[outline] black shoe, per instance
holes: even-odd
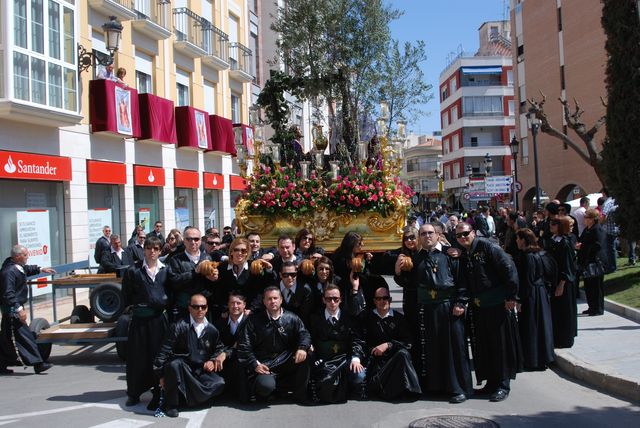
[[[592,312],[588,309],[581,312],[584,315],[590,315],[591,313]]]
[[[14,373],[14,371],[5,367],[0,367],[0,375],[6,375]]]
[[[44,363],[39,363],[35,365],[34,366],[34,370],[36,374],[39,374],[44,372],[48,370],[53,367],[53,365],[48,363],[42,362]]]
[[[449,403],[454,404],[458,404],[462,403],[467,400],[467,399],[466,395],[461,393],[462,394],[457,394],[452,396],[449,401]]]
[[[153,396],[147,406],[147,410],[154,411],[158,408],[160,400],[160,392],[154,389],[153,392]]]
[[[127,407],[133,406],[139,403],[140,401],[139,397],[133,397],[129,396],[125,404]]]
[[[491,395],[490,400],[492,402],[497,402],[504,401],[509,395],[509,391],[502,389],[498,389]]]
[[[589,313],[589,316],[601,316],[605,313],[591,312],[593,313]]]
[[[179,412],[177,408],[168,408],[165,414],[168,417],[175,418],[179,416]]]

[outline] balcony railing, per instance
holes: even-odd
[[[230,67],[232,71],[237,70],[247,74],[247,75],[251,75],[251,61],[252,53],[250,49],[243,45],[237,42],[229,43],[229,49]]]
[[[495,112],[463,112],[462,116],[465,117],[497,117],[504,116],[504,112],[502,111],[499,111]]]
[[[203,19],[188,8],[173,8],[174,24],[174,31],[179,42],[186,42],[197,47],[198,48],[206,51],[206,47],[204,42]]]
[[[211,23],[203,19],[204,42],[207,55],[216,57],[227,63],[229,62],[229,38],[227,34]]]
[[[168,0],[135,0],[135,4],[134,8],[137,14],[137,19],[145,19],[151,21],[160,26],[166,29],[170,29],[170,17],[169,13],[170,3]]]
[[[115,16],[122,21],[135,19],[136,15],[134,4],[134,0],[88,0],[88,4],[94,9],[108,16]]]

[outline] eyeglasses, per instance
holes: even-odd
[[[338,302],[342,299],[340,297],[330,296],[326,296],[323,298],[327,301],[336,302]]]
[[[387,301],[391,299],[391,297],[389,296],[377,296],[373,298],[375,299],[373,300],[378,301]]]
[[[296,272],[282,272],[281,275],[284,279],[285,278],[287,277],[294,278],[298,275],[297,274]]]
[[[313,236],[305,236],[301,238],[301,241],[313,241]]]
[[[199,237],[185,237],[185,240],[193,242],[198,242],[202,239]]]
[[[169,237],[168,236],[167,241],[169,241],[175,240],[177,239],[173,236]]]
[[[428,236],[432,235],[436,233],[435,231],[422,231],[421,233],[420,231],[420,236]]]
[[[190,307],[195,310],[207,310],[207,306],[208,307],[205,303],[205,305],[199,305],[191,304]]]
[[[161,251],[161,248],[159,247],[145,247],[146,250],[157,251]]]
[[[458,233],[455,234],[456,238],[468,237],[472,231],[466,231]]]
[[[242,254],[247,254],[248,250],[245,248],[235,248],[231,251]]]
[[[214,246],[219,244],[214,241],[207,241],[206,244],[210,246]]]
[[[403,238],[404,241],[415,240],[416,240],[416,236],[414,235],[408,235]]]

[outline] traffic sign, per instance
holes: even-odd
[[[465,200],[469,200],[470,198],[470,194],[468,193],[464,193],[463,195],[463,199]]]
[[[507,193],[511,193],[511,188],[512,176],[490,176],[485,178],[485,192],[490,194]]]
[[[515,188],[516,193],[517,193],[521,192],[522,188],[523,187],[521,182],[517,181],[511,186]]]

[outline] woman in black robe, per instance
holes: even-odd
[[[586,226],[579,238],[579,250],[577,255],[578,265],[582,271],[591,263],[595,263],[604,266],[604,262],[607,260],[606,251],[606,235],[602,227],[598,224],[599,218],[598,212],[594,209],[586,210],[584,215],[585,225]],[[602,269],[603,274],[589,278],[584,278],[584,287],[588,305],[588,309],[582,313],[591,316],[603,315],[604,311],[604,292],[603,288],[604,276],[604,269]]]
[[[365,299],[365,304],[369,307],[373,307],[373,295],[375,290],[380,287],[388,287],[385,280],[378,275],[372,274],[370,268],[371,261],[373,257],[371,253],[363,251],[364,243],[362,236],[355,232],[349,232],[346,233],[342,240],[340,245],[333,254],[332,259],[336,275],[340,277],[344,280],[350,276],[352,271],[352,260],[357,256],[362,258],[362,272],[355,272],[360,281],[360,285]]]
[[[401,248],[385,252],[382,259],[383,261],[383,267],[379,271],[385,275],[394,275],[394,269],[397,258],[401,255],[411,257],[418,252],[418,230],[412,227],[408,226],[403,229]]]
[[[523,351],[523,364],[525,369],[532,370],[545,370],[548,365],[554,361],[553,340],[553,333],[549,292],[545,287],[543,266],[540,258],[543,251],[537,244],[537,239],[533,231],[527,228],[516,231],[516,243],[521,253],[515,260],[518,271],[520,284],[519,292],[520,306],[518,322]]]
[[[320,247],[315,245],[315,236],[309,229],[303,228],[296,234],[295,241],[295,253],[299,258],[304,259],[316,259],[325,254],[324,249]]]
[[[576,297],[577,291],[575,285],[577,267],[576,265],[574,245],[571,236],[571,228],[569,219],[565,216],[560,216],[550,221],[550,230],[553,235],[550,241],[550,253],[556,261],[558,268],[558,282],[551,300],[551,308],[553,328],[554,348],[571,348],[577,335],[577,308]]]

